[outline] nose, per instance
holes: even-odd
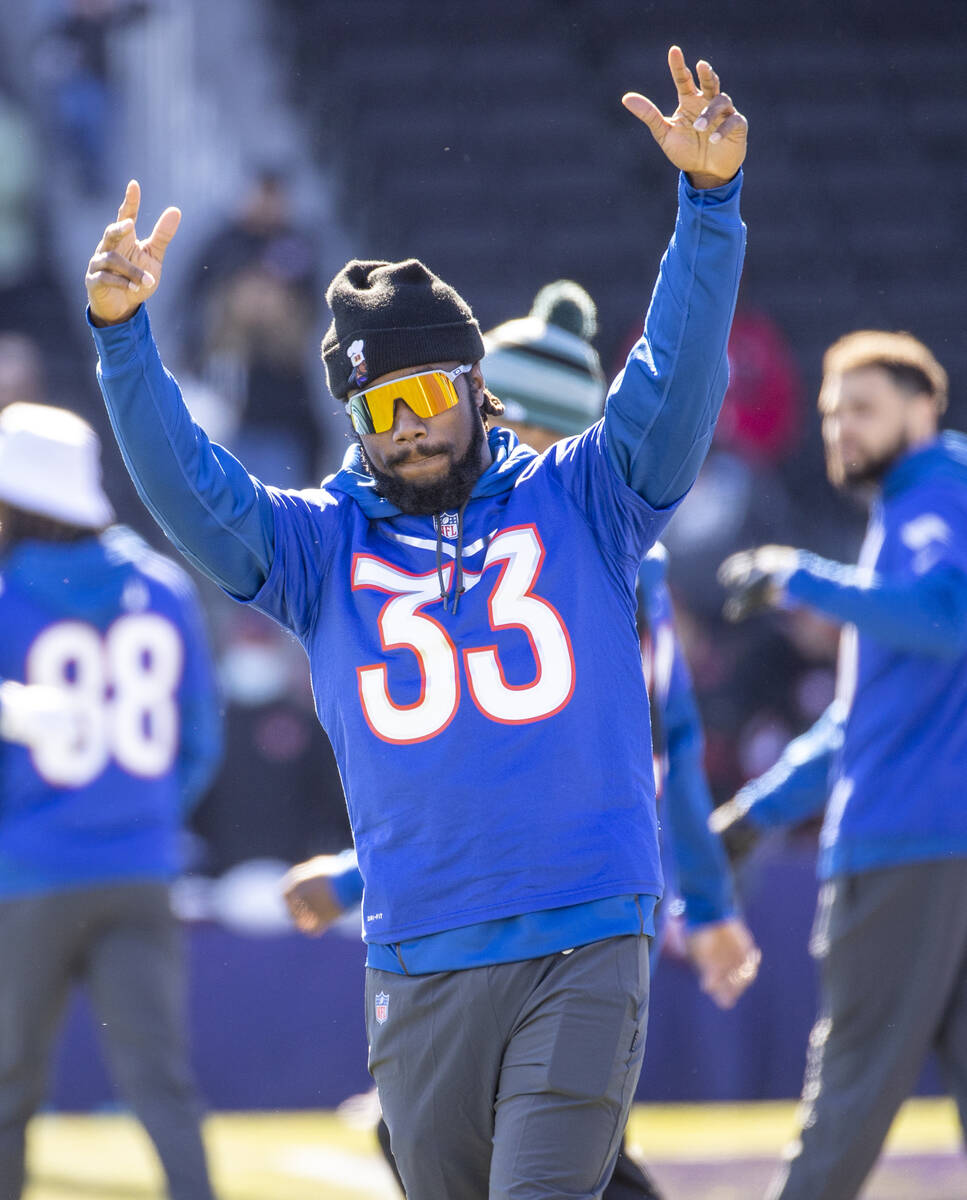
[[[397,400],[394,412],[394,424],[392,432],[393,441],[397,443],[404,443],[419,440],[426,437],[427,433],[424,423],[403,400]]]

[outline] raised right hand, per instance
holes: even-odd
[[[158,286],[165,252],[177,229],[181,218],[180,209],[168,207],[158,219],[150,236],[145,241],[138,241],[135,228],[141,197],[139,182],[132,180],[128,184],[115,222],[107,226],[87,269],[86,283],[92,320],[96,326],[117,324],[129,319],[141,304],[151,296]]]
[[[735,108],[729,96],[721,92],[719,78],[707,60],[700,60],[696,67],[697,85],[678,45],[668,51],[668,64],[679,102],[671,117],[665,117],[654,102],[637,92],[625,93],[622,104],[647,126],[669,160],[688,175],[692,184],[700,188],[716,187],[733,178],[744,161],[747,145],[747,120]]]

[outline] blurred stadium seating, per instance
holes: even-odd
[[[47,146],[37,204],[55,287],[36,329],[59,402],[73,402],[106,432],[93,379],[93,357],[83,326],[81,279],[92,244],[129,176],[141,176],[151,217],[167,202],[181,204],[187,219],[170,258],[171,298],[194,249],[236,202],[248,169],[271,154],[291,170],[299,212],[319,233],[322,278],[349,256],[421,257],[470,299],[484,329],[528,309],[537,284],[569,274],[589,289],[600,307],[602,359],[613,369],[643,313],[675,210],[668,167],[617,100],[629,88],[671,103],[663,53],[678,40],[689,58],[708,57],[751,122],[751,147],[744,210],[751,233],[741,303],[772,316],[789,341],[804,381],[804,433],[780,467],[791,501],[786,539],[844,556],[859,519],[825,490],[813,403],[824,346],[848,329],[865,326],[907,328],[933,348],[952,376],[951,425],[967,423],[967,349],[962,310],[963,230],[967,221],[967,99],[959,85],[967,50],[961,5],[944,0],[895,0],[819,0],[798,8],[763,0],[697,0],[684,6],[648,0],[225,0],[158,0],[146,22],[119,33],[112,46],[119,100],[118,135],[104,188],[111,199],[93,206],[76,192],[54,146]],[[325,989],[301,994],[281,1033],[286,961],[305,985],[327,960],[318,943],[252,942],[197,929],[196,1012],[210,1081],[222,1080],[224,1105],[329,1103],[361,1084],[362,1060],[313,1096],[273,1091],[294,1079],[270,1070],[326,1008]],[[764,990],[748,998],[756,1017],[719,1060],[707,1042],[692,1045],[708,1073],[687,1075],[688,1096],[790,1094],[797,1088],[813,999],[808,985],[794,993],[772,1028]],[[27,7],[0,5],[4,65],[18,95],[44,128],[43,87],[36,69],[36,40],[63,2],[42,0]],[[807,863],[765,960],[761,990],[787,970],[806,980],[805,925],[810,900]],[[87,1043],[69,1042],[56,1097],[64,1105],[101,1103]],[[114,455],[107,477],[120,514],[155,541],[161,541]],[[256,1064],[210,1032],[230,1009],[240,1038],[269,1040],[270,1061]],[[671,970],[662,985],[675,1002],[656,1010],[655,1036],[682,1037],[672,1018],[691,983]],[[173,347],[192,316],[159,299],[154,325]],[[247,973],[265,974],[278,985],[270,1008],[253,1010]],[[360,947],[350,945],[356,960],[343,977],[340,1014],[354,1005]],[[662,1095],[661,1040],[646,1066],[644,1086]],[[330,1020],[327,1030],[356,1055],[362,1040],[343,1042],[342,1027]],[[742,1074],[757,1055],[755,1082]]]

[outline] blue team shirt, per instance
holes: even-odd
[[[707,826],[712,803],[703,765],[704,740],[687,663],[675,631],[672,601],[666,580],[667,552],[659,543],[652,548],[638,572],[639,610],[646,615],[647,631],[641,644],[644,673],[653,716],[658,714],[659,730],[654,738],[662,868],[665,882],[665,900],[661,912],[668,915],[670,901],[680,903],[687,926],[693,928],[727,919],[737,913],[731,874],[721,841]],[[329,877],[339,904],[346,910],[362,900],[363,885],[354,851],[343,855],[343,868]],[[408,947],[401,950],[404,961],[408,961]]]
[[[76,543],[22,542],[0,559],[0,678],[66,688],[83,707],[83,724],[72,737],[53,729],[34,746],[0,742],[0,897],[132,879],[168,879],[180,867],[179,832],[185,812],[212,775],[220,749],[218,709],[199,607],[190,581],[181,569],[152,551],[129,531],[118,528]]]
[[[299,635],[308,653],[316,706],[340,764],[366,893],[362,920],[369,939],[394,942],[478,922],[626,894],[661,894],[650,750],[640,732],[648,728],[648,710],[635,625],[635,586],[639,562],[671,512],[656,512],[615,474],[604,448],[602,424],[537,456],[500,429],[490,437],[496,460],[480,480],[465,514],[462,557],[466,590],[455,612],[444,610],[435,563],[437,539],[431,517],[377,516],[390,506],[369,488],[354,462],[316,495],[271,493],[275,511],[275,554],[269,578],[252,603]],[[456,530],[443,539],[446,581],[454,569]]]
[[[792,601],[810,605],[846,623],[841,642],[836,702],[812,729],[791,744],[774,768],[739,794],[750,805],[749,820],[763,826],[794,821],[826,809],[820,839],[819,873],[822,878],[908,862],[967,856],[967,806],[964,802],[964,782],[967,777],[967,437],[947,433],[901,459],[888,474],[873,510],[857,566],[846,566],[805,554],[786,588]]]
[[[254,602],[296,633],[308,652],[317,707],[339,761],[365,885],[365,934],[372,946],[389,947],[391,969],[437,970],[528,957],[618,933],[650,932],[650,907],[638,900],[661,892],[647,708],[634,621],[634,583],[640,560],[692,482],[708,446],[727,381],[726,346],[745,244],[736,180],[713,193],[681,185],[679,218],[639,341],[612,389],[604,421],[538,457],[500,430],[490,438],[495,461],[477,483],[458,534],[458,516],[406,517],[378,495],[351,451],[342,471],[314,492],[285,492],[261,484],[190,421],[175,382],[161,366],[143,310],[121,326],[95,331],[100,357],[99,379],[123,454],[142,497],[178,547],[236,598]],[[436,560],[439,546],[445,592],[453,593],[458,540],[466,589],[455,609],[441,601]]]

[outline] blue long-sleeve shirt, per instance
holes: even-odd
[[[837,701],[811,730],[789,746],[775,767],[738,793],[750,821],[762,827],[796,821],[826,810],[820,841],[819,871],[822,878],[893,864],[967,855],[967,811],[962,798],[967,772],[967,438],[949,432],[900,460],[884,479],[882,494],[875,504],[858,566],[846,566],[803,554],[785,589],[791,603],[805,604],[847,623],[841,642]]]
[[[708,444],[727,381],[726,347],[744,246],[737,181],[709,193],[682,184],[677,229],[665,256],[642,338],[611,391],[604,421],[537,458],[500,429],[489,437],[494,460],[478,481],[465,511],[462,557],[466,590],[457,613],[441,608],[434,557],[440,549],[449,585],[456,552],[429,518],[402,515],[376,492],[354,448],[341,471],[316,492],[280,492],[257,481],[192,423],[155,349],[143,310],[122,325],[96,331],[102,388],[123,453],[143,497],[177,545],[233,595],[247,599],[297,633],[308,651],[317,708],[340,763],[366,892],[363,907],[371,963],[396,970],[427,971],[530,957],[620,933],[650,931],[650,902],[661,893],[650,760],[640,743],[648,715],[634,626],[634,581],[642,557],[688,487]]]

